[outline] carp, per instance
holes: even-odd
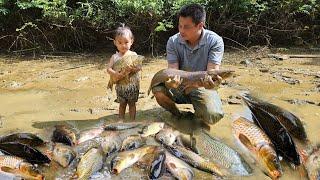
[[[15,134],[11,134],[4,136],[0,137],[0,143],[7,142],[19,142],[23,144],[26,144],[32,146],[36,146],[43,145],[44,143],[44,142],[41,138],[36,135],[29,133],[13,133]]]
[[[252,95],[246,93],[242,95],[242,97],[247,104],[249,104],[253,107],[259,107],[269,113],[273,115],[287,130],[291,135],[300,140],[303,142],[307,142],[307,135],[303,125],[299,117],[298,117],[292,113],[282,108],[268,102],[264,101],[252,96]]]
[[[190,91],[192,89],[200,87],[204,87],[202,81],[210,76],[214,82],[215,79],[216,81],[218,75],[223,79],[225,79],[229,77],[233,74],[234,71],[230,70],[215,70],[205,71],[189,72],[181,70],[173,69],[169,68],[171,69],[164,69],[157,72],[153,77],[148,91],[148,95],[149,95],[152,88],[160,84],[168,82],[173,82],[174,77],[178,75],[181,79],[181,86],[185,87],[185,89],[186,93]]]
[[[306,170],[307,170],[308,176],[310,180],[319,180],[320,178],[320,145],[316,146],[318,147],[315,147],[308,151],[303,151],[302,156],[302,161],[305,166]]]
[[[251,103],[244,98],[245,103],[246,103],[251,111],[252,116],[255,123],[256,124],[264,131],[271,140],[275,147],[276,151],[279,155],[283,157],[291,163],[298,166],[301,164],[300,157],[299,153],[297,151],[296,146],[292,138],[286,129],[277,119],[274,115],[267,111],[263,108],[259,106],[257,106]]]
[[[174,130],[170,128],[166,128],[161,130],[156,134],[156,140],[157,140],[161,143],[167,145],[172,145],[176,142],[177,138],[179,135],[180,134],[179,131]]]
[[[104,130],[104,128],[101,128],[100,127],[96,128],[90,129],[80,132],[79,140],[78,138],[77,144],[79,144],[91,139],[95,138],[101,134]]]
[[[113,68],[115,71],[120,72],[124,70],[129,67],[141,67],[142,65],[143,59],[144,61],[144,56],[138,55],[126,55],[119,60],[114,63]],[[129,78],[134,74],[130,73],[126,73],[124,79],[119,80],[119,82],[124,83],[129,83]],[[118,82],[111,76],[110,75],[110,79],[108,83],[107,88],[112,89],[114,84]]]
[[[122,140],[118,132],[116,131],[104,131],[98,139],[97,137],[97,139],[100,144],[104,154],[107,156],[115,152],[118,152],[120,149],[122,144]]]
[[[53,152],[52,159],[57,162],[63,167],[67,167],[76,156],[76,153],[72,150],[70,146],[65,145],[61,143],[56,143],[58,144],[55,144]]]
[[[2,171],[20,176],[24,179],[27,179],[40,180],[44,179],[43,175],[39,173],[33,165],[27,162],[21,158],[13,156],[1,155],[0,158],[0,167],[1,171]]]
[[[114,123],[106,125],[105,124],[104,130],[110,130],[119,131],[123,130],[130,129],[138,127],[142,125],[141,123]]]
[[[169,146],[165,145],[165,146],[168,150],[170,152],[175,156],[180,159],[186,162],[194,167],[204,171],[207,172],[211,173],[217,177],[218,178],[226,177],[229,174],[225,171],[226,170],[218,165],[218,164],[211,161],[207,160],[203,158],[199,155],[183,147],[179,146]]]
[[[84,154],[79,163],[76,171],[77,179],[82,180],[86,180],[94,173],[101,169],[103,165],[103,154],[101,150],[102,149],[92,148],[85,154]]]
[[[170,153],[166,152],[165,155],[165,163],[166,167],[172,175],[178,179],[183,180],[192,180],[194,177],[194,173],[192,169],[188,164],[172,155]]]
[[[71,127],[64,125],[56,125],[55,128],[54,132],[53,130],[52,141],[54,142],[58,142],[63,143],[70,146],[74,146],[77,142],[77,132]]]
[[[129,167],[138,161],[144,156],[147,154],[152,153],[158,148],[155,146],[145,146],[143,147],[129,151],[120,152],[112,161],[111,165],[112,169],[112,172],[117,175],[123,170]]]
[[[144,127],[143,128],[141,132],[141,136],[144,137],[145,137],[156,134],[157,133],[162,129],[164,128],[165,123],[161,122],[154,122]]]
[[[130,136],[129,136],[123,140],[121,149],[119,150],[123,151],[136,149],[146,144],[146,139],[141,137],[140,135],[132,135]]]
[[[241,117],[233,121],[232,126],[233,132],[236,137],[248,150],[254,154],[256,159],[260,162],[264,169],[266,169],[269,176],[273,179],[278,179],[282,175],[282,171],[279,158],[278,157],[271,141],[268,137],[258,126],[242,117]]]
[[[205,131],[200,129],[200,130],[196,131],[195,134],[192,138],[192,148],[202,156],[207,159],[222,166],[232,173],[232,175],[236,175],[245,176],[252,174],[252,170],[245,160],[240,156],[240,154],[225,144],[221,142],[215,138],[211,136],[206,132]]]
[[[49,163],[52,161],[48,158],[49,157],[38,150],[28,145],[17,142],[7,142],[5,143],[0,143],[0,149],[4,154],[9,155],[16,156],[24,159],[29,162],[33,164],[40,164]]]

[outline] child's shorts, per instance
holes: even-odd
[[[125,103],[125,102],[129,103],[132,102],[136,102],[138,101],[139,93],[139,84],[137,84],[121,85],[117,84],[115,89],[116,89],[117,98],[117,102],[121,103]]]

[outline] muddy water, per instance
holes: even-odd
[[[106,90],[108,78],[102,64],[105,57],[78,58],[21,61],[21,59],[12,59],[4,58],[0,60],[0,134],[6,134],[12,132],[33,132],[38,134],[46,140],[50,140],[53,125],[60,123],[67,123],[82,129],[101,125],[107,122],[116,122],[118,104],[115,103],[115,92]],[[232,54],[226,54],[224,63],[222,68],[230,68],[236,71],[235,76],[222,85],[218,91],[223,101],[223,108],[225,112],[225,117],[215,125],[211,127],[210,133],[238,151],[246,158],[254,170],[254,175],[240,179],[270,179],[247,157],[248,153],[243,151],[232,136],[231,123],[234,117],[248,113],[244,105],[229,103],[240,101],[233,96],[243,91],[249,91],[261,98],[289,110],[302,119],[305,125],[309,139],[314,144],[320,144],[320,94],[320,59],[292,59],[281,61],[265,58],[258,60],[253,59],[251,63],[244,65],[239,63],[246,58]],[[144,65],[142,73],[140,98],[137,104],[137,121],[157,121],[170,118],[170,114],[157,105],[156,101],[146,94],[151,79],[154,73],[166,67],[166,61],[159,59],[154,59]],[[293,169],[283,162],[284,172],[282,179],[303,179],[298,172]],[[211,179],[210,175],[196,170],[197,179]],[[193,111],[192,106],[188,105],[178,105],[183,110]],[[290,104],[290,100],[297,102]]]

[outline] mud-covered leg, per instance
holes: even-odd
[[[195,110],[195,116],[199,119],[206,123],[210,124],[214,124],[218,122],[219,120],[223,118],[224,114],[222,110],[222,103],[217,91],[213,90],[203,89],[205,88],[200,88],[195,90],[194,90],[190,93],[190,97],[194,108]]]
[[[120,102],[119,109],[119,118],[120,120],[124,120],[125,118],[125,114],[127,103],[128,102]]]
[[[136,114],[136,102],[128,102],[129,108],[129,112],[130,120],[135,120]]]
[[[181,115],[180,112],[177,107],[174,101],[172,100],[162,92],[155,92],[154,95],[159,105],[165,109],[170,112],[174,115],[179,116]]]

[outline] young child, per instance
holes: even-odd
[[[129,114],[131,120],[135,120],[136,112],[136,103],[138,99],[140,86],[140,80],[138,71],[141,70],[141,67],[129,67],[120,72],[115,71],[113,68],[114,62],[121,61],[124,56],[132,55],[136,55],[138,54],[130,50],[134,40],[133,34],[129,27],[123,25],[123,26],[117,28],[115,32],[114,40],[114,44],[117,48],[118,52],[112,55],[109,62],[107,72],[108,70],[109,75],[113,77],[118,83],[116,85],[117,102],[121,103],[120,104],[119,109],[119,119],[124,120],[126,108],[127,105],[129,105]],[[125,76],[129,74],[133,74],[129,79],[129,83],[119,83]]]

